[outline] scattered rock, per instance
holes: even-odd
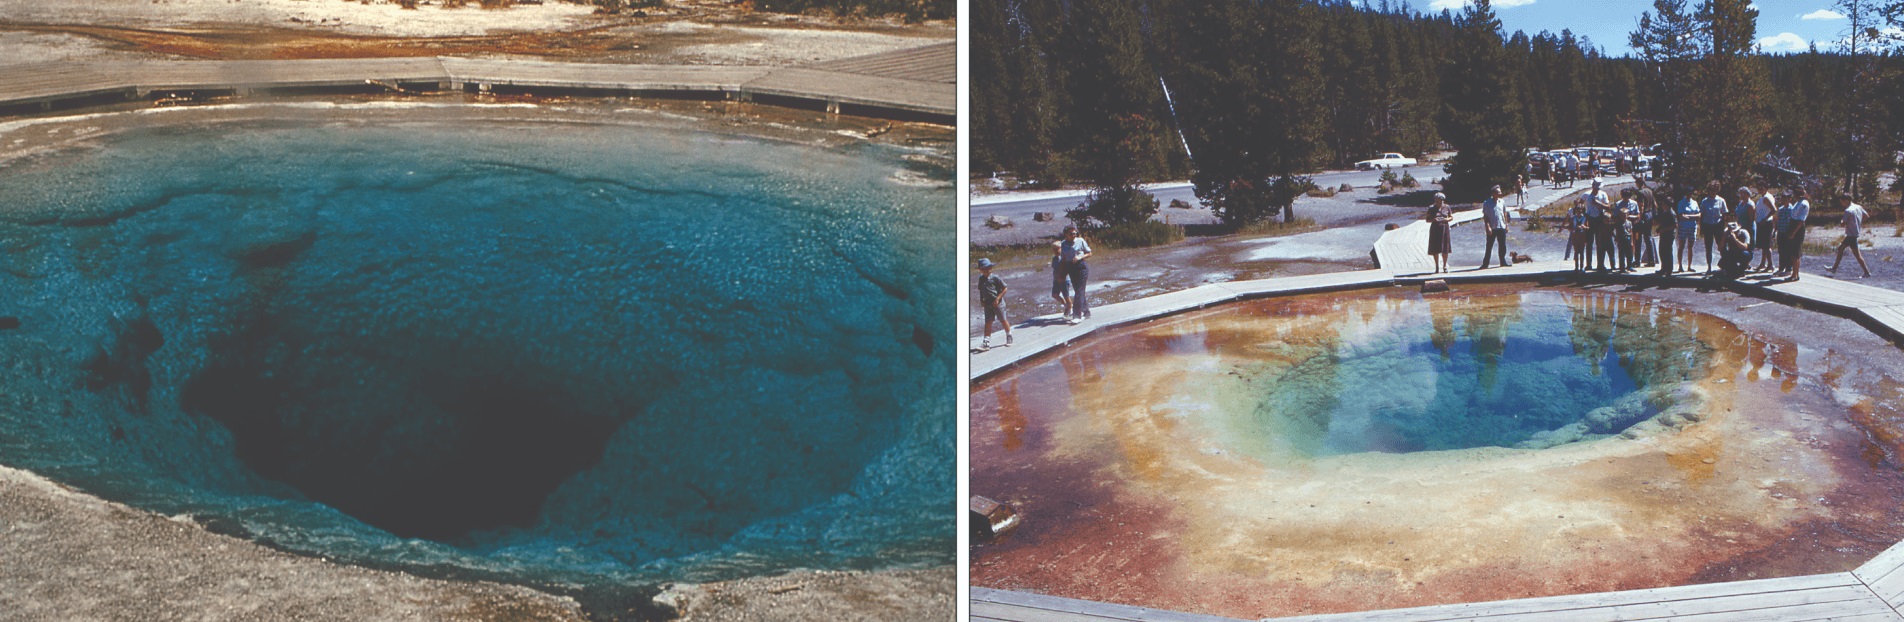
[[[1436,279],[1423,282],[1420,288],[1421,293],[1439,293],[1449,291],[1449,287],[1446,281],[1441,279]]]
[[[970,498],[970,510],[973,535],[975,540],[987,540],[1001,536],[1020,524],[1020,518],[1013,507],[982,496],[975,495]]]
[[[995,230],[1014,227],[1015,223],[1009,218],[997,214],[993,214],[983,223],[988,227]]]
[[[1401,227],[1396,223],[1388,223],[1383,226],[1385,231],[1391,231],[1399,229]]]
[[[1168,206],[1169,208],[1180,209],[1193,209],[1192,205],[1180,199],[1172,199]]]
[[[1353,192],[1354,188],[1352,184],[1345,183],[1338,186],[1338,193],[1346,193]]]
[[[1055,215],[1051,212],[1034,212],[1032,217],[1035,222],[1048,222],[1055,219]]]

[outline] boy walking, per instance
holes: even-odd
[[[1005,335],[1005,346],[1009,347],[1012,343],[1011,325],[1002,308],[1002,297],[1008,288],[999,277],[993,275],[992,271],[995,265],[989,258],[982,258],[977,262],[980,273],[979,294],[984,313],[984,335],[979,349],[982,351],[991,349],[991,337],[995,320],[1001,324]]]

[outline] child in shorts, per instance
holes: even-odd
[[[977,262],[980,273],[979,292],[984,314],[984,335],[981,342],[980,350],[989,350],[994,321],[1000,322],[1005,334],[1005,346],[1009,347],[1012,343],[1011,325],[1002,308],[1002,297],[1008,288],[999,277],[993,275],[992,271],[995,265],[989,258],[982,258]]]

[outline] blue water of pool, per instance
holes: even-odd
[[[873,144],[829,149],[693,131],[619,125],[254,122],[142,129],[0,168],[0,315],[19,323],[0,331],[0,460],[154,512],[187,516],[274,546],[343,561],[452,575],[563,583],[713,580],[803,568],[875,568],[952,562],[955,552],[954,194],[947,188],[901,184],[904,149]]]

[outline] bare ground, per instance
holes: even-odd
[[[912,24],[889,18],[797,16],[753,12],[739,5],[709,0],[674,2],[668,8],[597,16],[587,7],[554,1],[494,10],[472,8],[444,9],[437,3],[408,11],[389,1],[311,0],[101,0],[83,3],[0,0],[0,65],[133,58],[268,59],[413,56],[530,57],[589,62],[699,64],[786,65],[883,52],[952,40],[957,26],[949,20]]]

